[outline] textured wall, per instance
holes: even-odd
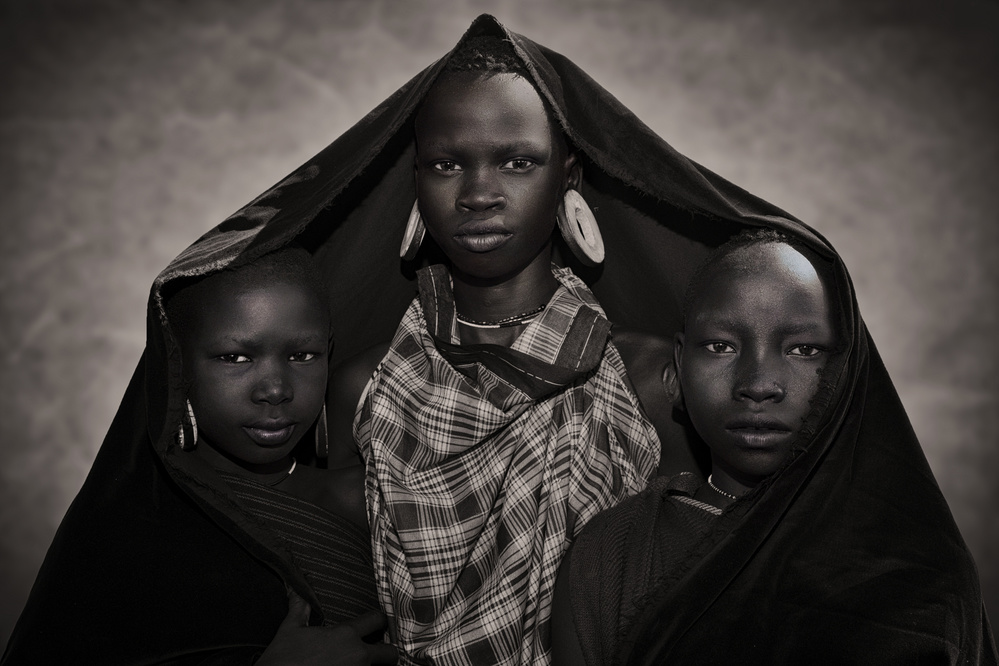
[[[999,77],[999,6],[986,0],[926,1],[736,0],[649,2],[308,1],[176,2],[141,0],[70,2],[10,0],[0,7],[0,199],[3,229],[0,277],[0,379],[7,405],[0,425],[0,646],[6,639],[60,518],[84,479],[143,346],[145,298],[154,275],[187,244],[326,145],[417,71],[450,48],[477,13],[490,11],[511,27],[570,56],[679,150],[818,227],[843,254],[853,274],[865,315],[951,507],[976,556],[991,609],[999,608],[999,390],[996,347],[999,240]]]

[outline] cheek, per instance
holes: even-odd
[[[692,419],[698,419],[705,414],[709,420],[715,412],[715,408],[726,401],[726,397],[729,393],[725,378],[716,372],[710,372],[706,369],[695,364],[687,364],[681,382],[684,401],[688,412]]]
[[[295,401],[303,412],[313,412],[316,417],[325,402],[327,381],[327,373],[325,368],[316,367],[316,368],[303,370],[297,378],[294,389]]]
[[[216,425],[223,425],[232,418],[232,413],[241,401],[241,397],[244,393],[243,382],[237,377],[221,376],[217,373],[205,372],[196,372],[194,379],[188,393],[199,427],[203,423],[209,427]]]
[[[810,410],[812,402],[819,390],[822,378],[821,371],[821,367],[804,368],[803,370],[795,373],[793,385],[789,390],[794,392],[794,404],[801,417],[804,418]]]
[[[457,195],[457,179],[431,178],[422,178],[418,175],[416,180],[417,198],[421,212],[426,222],[428,218],[433,221],[434,216],[444,210],[452,208]]]

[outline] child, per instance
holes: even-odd
[[[872,547],[855,538],[865,530],[861,520],[836,526],[836,538],[822,534],[832,522],[820,514],[766,514],[773,539],[786,529],[792,536],[777,553],[727,552],[725,537],[731,527],[750,535],[754,527],[749,508],[776,497],[794,503],[786,481],[825,447],[820,434],[837,425],[836,395],[843,395],[850,330],[842,306],[847,285],[835,279],[834,265],[804,244],[770,230],[742,234],[717,250],[693,277],[686,300],[683,332],[676,334],[674,358],[682,406],[693,428],[711,451],[711,470],[706,483],[689,473],[656,479],[645,492],[598,516],[586,527],[563,564],[557,584],[553,622],[555,664],[583,666],[640,663],[718,663],[723,655],[739,663],[904,663],[988,654],[982,623],[957,628],[946,623],[951,612],[979,616],[980,595],[954,600],[952,582],[967,584],[969,559],[960,547],[938,559],[941,569],[929,575],[921,568],[931,559],[929,547],[909,566],[907,547]],[[725,602],[725,584],[754,558],[766,561],[767,578],[751,581],[758,601],[741,608]],[[685,624],[684,594],[697,596],[690,613],[700,613],[706,604],[726,618],[714,627]],[[843,481],[828,457],[817,466],[804,494],[823,493],[822,484]],[[864,517],[890,512],[871,502]],[[940,536],[957,530],[945,520],[939,525]],[[920,503],[931,506],[940,498],[931,492]],[[910,587],[925,579],[929,583],[913,595]],[[866,569],[878,572],[882,579],[857,574]],[[825,550],[810,551],[811,540],[819,541]],[[852,529],[853,542],[837,529]],[[799,555],[813,567],[803,567]]]
[[[660,442],[628,380],[618,340],[610,341],[610,324],[589,289],[570,270],[551,266],[556,221],[580,184],[579,162],[511,45],[495,36],[471,37],[452,57],[415,114],[417,204],[413,216],[415,246],[424,239],[445,261],[417,271],[420,294],[408,308],[389,348],[343,371],[361,379],[341,403],[359,408],[353,431],[367,463],[374,553],[381,602],[391,620],[397,643],[413,661],[454,664],[540,663],[546,658],[548,609],[558,561],[577,528],[602,508],[642,489],[658,463]]]
[[[350,426],[356,416],[370,465],[367,478],[378,557],[389,554],[392,566],[378,566],[381,598],[420,599],[399,623],[408,623],[405,650],[419,650],[441,636],[448,645],[438,664],[546,664],[549,660],[551,591],[562,552],[592,514],[641,486],[660,455],[659,471],[669,475],[694,465],[685,429],[672,422],[659,378],[670,345],[646,332],[678,330],[683,287],[707,250],[748,225],[785,229],[824,248],[824,242],[802,223],[681,155],[569,59],[505,28],[489,15],[477,18],[453,51],[424,69],[317,155],[205,235],[172,263],[154,284],[145,356],[91,475],[106,482],[133,462],[133,452],[158,452],[164,468],[191,476],[192,455],[169,447],[186,406],[179,356],[161,327],[160,298],[172,282],[254,259],[287,243],[304,242],[314,253],[327,286],[338,338],[332,368],[401,331],[395,350],[368,355],[358,382],[331,383],[331,468],[361,464]],[[475,120],[497,124],[455,127],[515,153],[489,171],[481,154],[440,156],[424,163],[441,128],[423,110],[459,111],[467,94],[483,101],[505,101],[505,115],[484,104]],[[448,233],[447,183],[462,183],[474,197],[451,200],[481,217],[500,212],[511,200],[489,182],[531,204],[529,253],[521,243],[501,242],[511,231],[481,218],[470,228]],[[470,40],[484,36],[502,40],[521,72],[497,74],[488,85],[477,86],[479,75],[454,73],[450,64]],[[566,149],[536,201],[533,146],[509,143],[502,121],[539,121],[550,127],[543,149]],[[490,266],[514,270],[491,274],[469,253],[475,248],[502,253],[517,246],[517,258]],[[884,370],[874,362],[862,372],[894,396]],[[284,613],[284,590],[258,577],[254,592],[269,589]],[[904,413],[877,405],[886,425],[906,424]],[[211,486],[199,483],[183,487],[211,503]],[[400,536],[432,546],[405,554]],[[503,424],[517,420],[519,409],[530,418],[506,434]],[[85,499],[102,507],[96,480]],[[435,482],[452,475],[462,481],[445,490]],[[387,394],[383,380],[391,370],[396,390]],[[596,229],[602,233],[606,260],[601,264]],[[451,548],[455,531],[463,532],[464,547]],[[494,501],[512,488],[517,503]],[[485,455],[499,441],[504,445],[502,456]],[[402,459],[413,473],[394,477]],[[430,239],[418,243],[422,217]],[[430,298],[413,303],[417,287]],[[391,524],[386,506],[403,522]],[[471,528],[486,513],[481,533]],[[506,580],[495,590],[482,583]],[[552,270],[549,260],[572,271]],[[401,660],[435,657],[418,653]],[[500,437],[480,447],[490,433]]]
[[[184,421],[177,431],[179,466],[167,462],[168,474],[143,451],[132,452],[145,462],[111,482],[105,492],[121,495],[102,509],[117,513],[118,538],[91,549],[63,545],[89,559],[105,557],[108,568],[99,579],[75,579],[73,596],[87,601],[87,609],[73,620],[86,636],[70,643],[51,614],[47,618],[41,589],[24,615],[19,637],[8,655],[13,664],[29,659],[43,663],[154,663],[169,658],[171,663],[328,663],[395,663],[391,645],[364,642],[360,636],[379,635],[385,620],[377,609],[366,517],[363,511],[363,469],[354,468],[323,470],[297,459],[325,446],[325,431],[320,416],[324,409],[331,330],[325,290],[305,249],[286,248],[234,269],[216,272],[182,287],[167,300],[166,317],[179,342],[187,400]],[[53,552],[45,567],[63,569],[68,576],[85,567]],[[31,645],[27,635],[38,638],[55,631],[50,645]],[[123,491],[123,487],[146,484],[151,478],[155,485],[144,493]],[[93,522],[95,540],[106,535],[104,517]],[[80,520],[75,506],[66,524]],[[111,623],[117,628],[113,636],[105,633]]]

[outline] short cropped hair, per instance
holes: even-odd
[[[816,271],[829,296],[834,318],[834,323],[838,323],[839,318],[836,314],[836,282],[833,276],[832,266],[829,261],[822,258],[808,246],[796,238],[771,228],[752,228],[743,230],[713,250],[695,270],[686,289],[683,303],[682,316],[685,323],[694,300],[698,295],[703,286],[704,279],[712,267],[737,250],[753,246],[769,244],[785,244],[795,249],[808,259]]]
[[[251,262],[238,265],[179,285],[173,293],[167,296],[165,307],[168,321],[175,337],[183,345],[186,333],[195,326],[202,311],[201,304],[209,293],[224,286],[245,288],[275,284],[291,284],[303,287],[316,297],[325,308],[329,301],[329,293],[312,256],[306,249],[296,245],[290,245],[265,255]],[[329,337],[332,343],[332,329]]]

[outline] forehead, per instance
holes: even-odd
[[[280,334],[297,335],[307,329],[321,329],[325,331],[328,326],[329,316],[319,297],[305,285],[292,281],[276,281],[267,283],[222,281],[203,292],[193,325],[194,331],[199,337],[240,334]]]
[[[508,73],[485,75],[475,72],[456,72],[443,74],[430,90],[416,118],[417,143],[419,147],[458,136],[483,140],[500,140],[505,137],[524,134],[551,143],[554,126],[545,106],[533,85],[520,75]]]
[[[831,302],[829,293],[818,272],[809,260],[796,249],[786,244],[768,243],[738,249],[721,258],[708,268],[691,303],[687,319],[693,323],[723,322],[735,325],[776,327],[784,323],[795,324],[814,322],[823,325],[831,325]]]

